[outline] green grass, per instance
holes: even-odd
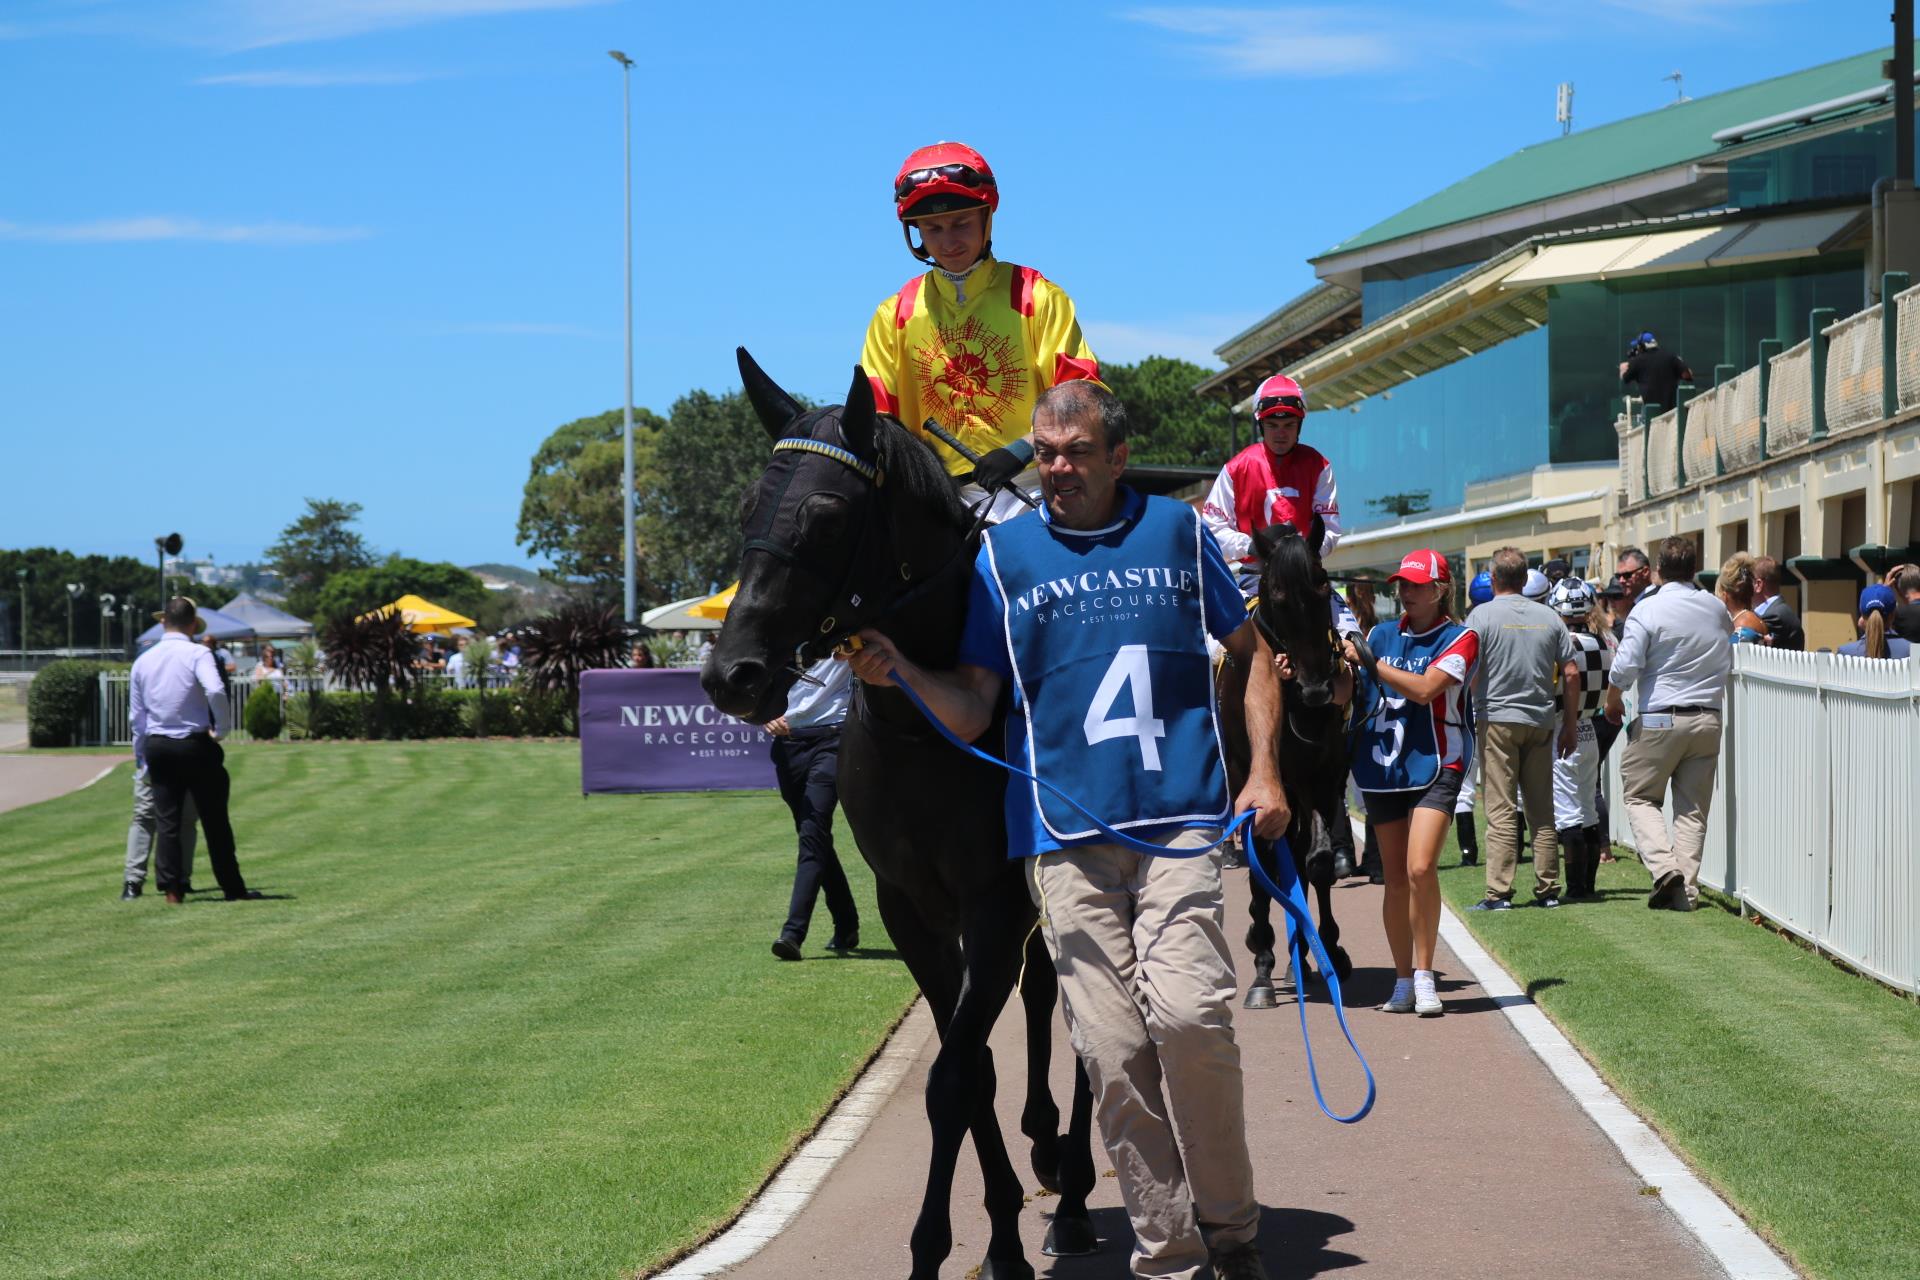
[[[1484,868],[1459,868],[1453,851],[1443,855],[1442,892],[1473,932],[1584,1052],[1618,1093],[1653,1124],[1766,1236],[1810,1276],[1828,1280],[1909,1280],[1920,1275],[1920,1035],[1920,1011],[1909,1001],[1738,915],[1706,902],[1692,915],[1647,910],[1648,875],[1630,856],[1599,870],[1604,902],[1571,904],[1552,912],[1527,907],[1489,915],[1461,910],[1484,895]],[[1531,900],[1532,866],[1520,865],[1515,903]]]
[[[577,747],[548,741],[414,744],[262,744],[229,751],[242,865],[251,885],[286,899],[244,904],[115,900],[131,794],[126,771],[60,801],[0,815],[0,1244],[0,1277],[617,1277],[659,1262],[727,1218],[854,1075],[912,996],[904,968],[890,956],[781,965],[766,950],[784,916],[795,842],[788,813],[773,794],[580,798]],[[871,944],[885,945],[866,871],[849,839],[842,843]],[[830,932],[822,905],[810,951]],[[202,850],[195,883],[212,885]]]

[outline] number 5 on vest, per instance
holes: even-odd
[[[1133,644],[1119,649],[1096,690],[1084,721],[1086,739],[1090,746],[1110,739],[1132,737],[1139,742],[1144,770],[1156,772],[1162,769],[1157,740],[1166,735],[1164,720],[1155,718],[1146,644]],[[1125,717],[1109,715],[1118,701],[1123,683],[1129,688],[1134,714]]]

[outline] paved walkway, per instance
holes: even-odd
[[[38,755],[0,754],[0,813],[62,796],[87,785],[106,771],[131,757],[123,753]],[[127,801],[131,814],[131,795]]]
[[[1235,1015],[1245,1065],[1256,1188],[1264,1209],[1261,1242],[1274,1280],[1321,1275],[1446,1278],[1717,1280],[1725,1274],[1576,1105],[1444,943],[1436,962],[1450,1013],[1437,1021],[1371,1011],[1392,985],[1390,966],[1379,924],[1380,889],[1351,880],[1335,891],[1336,909],[1357,968],[1348,992],[1350,1017],[1379,1082],[1380,1098],[1371,1116],[1356,1126],[1340,1126],[1320,1115],[1309,1089],[1294,1007]],[[744,1280],[789,1280],[796,1276],[897,1280],[909,1269],[906,1243],[921,1192],[928,1141],[921,1096],[934,1047],[923,1008],[901,1032],[923,1039],[911,1071],[795,1221],[731,1275]],[[1024,1220],[1028,1257],[1041,1275],[1074,1280],[1126,1277],[1131,1238],[1113,1180],[1100,1180],[1091,1205],[1104,1250],[1092,1259],[1054,1260],[1039,1253],[1048,1199],[1034,1197]],[[956,1247],[942,1274],[963,1277],[980,1261],[987,1233],[978,1170],[969,1146],[963,1154],[953,1199]],[[1361,1094],[1358,1072],[1324,1004],[1309,1004],[1324,1086],[1335,1109],[1348,1110]],[[1026,1146],[1017,1129],[1021,1044],[1018,1016],[1008,1016],[995,1031],[994,1050],[1002,1066],[999,1109],[1017,1167],[1025,1169]],[[1245,932],[1245,872],[1229,872],[1230,934]],[[1055,1096],[1064,1105],[1070,1094],[1070,1064],[1056,1052]],[[1096,1167],[1109,1168],[1096,1132]]]

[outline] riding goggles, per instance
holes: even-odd
[[[1303,420],[1306,415],[1306,407],[1304,401],[1298,396],[1283,395],[1264,398],[1257,402],[1254,415],[1257,422],[1277,413],[1284,413]]]
[[[950,181],[971,189],[992,188],[996,185],[993,179],[964,164],[955,163],[935,167],[913,170],[903,175],[897,183],[895,191],[896,199],[903,199],[918,187],[939,180]]]

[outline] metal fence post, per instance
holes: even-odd
[[[1683,382],[1676,387],[1674,408],[1676,419],[1674,436],[1675,458],[1675,471],[1681,489],[1686,487],[1685,448],[1688,406],[1697,389],[1694,384]]]
[[[1906,272],[1886,272],[1882,279],[1882,417],[1890,419],[1898,412],[1898,312],[1904,308],[1896,300],[1896,295],[1908,287],[1910,278]]]
[[[1829,341],[1823,331],[1837,320],[1837,311],[1832,308],[1816,308],[1810,312],[1810,376],[1812,419],[1810,440],[1818,441],[1827,437],[1827,422],[1825,402],[1825,383]]]

